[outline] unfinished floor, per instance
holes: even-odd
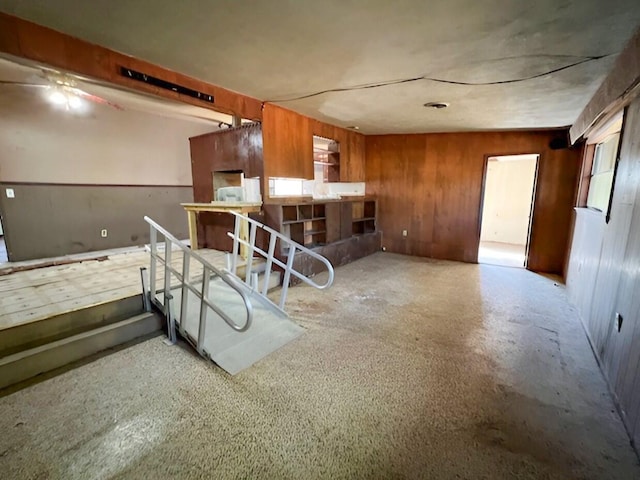
[[[49,478],[73,479],[256,478],[274,479],[355,478],[513,479],[640,479],[640,468],[574,309],[568,305],[562,285],[522,269],[429,260],[379,253],[338,269],[334,286],[326,293],[301,286],[289,290],[288,311],[307,331],[300,338],[233,378],[184,347],[167,347],[157,337],[0,399],[0,471],[6,479]]]
[[[4,268],[0,268],[0,335],[2,329],[40,320],[62,313],[84,308],[94,305],[137,295],[141,292],[140,267],[149,267],[149,253],[143,248],[125,248],[42,260],[5,264]],[[218,268],[226,267],[226,253],[217,250],[200,249],[197,254]],[[172,256],[172,266],[177,269],[181,268],[183,258],[182,251],[175,249]],[[156,288],[162,288],[165,271],[159,267]],[[201,267],[197,264],[191,273],[195,276],[201,273]],[[50,265],[42,269],[41,265]]]

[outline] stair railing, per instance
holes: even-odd
[[[235,216],[234,233],[227,233],[233,240],[233,247],[229,269],[231,273],[236,274],[238,255],[246,256],[245,283],[271,302],[267,295],[271,273],[274,265],[280,267],[284,273],[278,308],[284,312],[288,289],[292,275],[306,284],[318,289],[326,289],[332,285],[334,278],[334,268],[328,259],[308,248],[296,242],[279,232],[247,216],[234,212],[229,212]],[[298,252],[305,254],[322,263],[326,268],[328,275],[326,282],[319,284],[295,269],[294,264],[295,257]],[[257,283],[256,276],[252,278],[253,258],[255,253],[263,257],[266,261],[262,290]],[[261,229],[268,234],[268,251],[264,251],[255,244],[258,229]],[[286,264],[276,257],[276,248],[279,241],[281,251],[286,252]]]
[[[243,332],[249,329],[252,323],[253,313],[253,307],[245,287],[236,275],[224,270],[218,269],[146,215],[144,219],[150,226],[150,250],[149,291],[142,292],[163,312],[167,319],[169,340],[175,339],[175,325],[177,324],[180,334],[195,346],[200,354],[205,356],[204,343],[207,313],[209,309],[214,310],[234,331]],[[243,323],[237,323],[231,318],[218,306],[209,300],[209,285],[211,277],[217,277],[232,288],[243,299],[246,315]],[[187,333],[184,324],[187,318],[188,296],[189,291],[200,300],[198,333],[196,339]],[[198,285],[189,281],[189,274],[192,259],[201,265],[203,270],[202,282]],[[173,298],[171,294],[172,289],[181,288],[180,322],[176,322],[171,306]],[[171,265],[173,248],[175,246],[183,252],[182,270],[178,270]],[[157,263],[164,269],[164,287],[158,290],[156,285]],[[164,237],[164,256],[159,253],[158,232]],[[178,285],[172,286],[171,281],[172,274],[178,281]],[[158,292],[164,295],[161,303],[157,298]]]

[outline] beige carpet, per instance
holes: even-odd
[[[158,337],[0,399],[0,470],[3,479],[158,479],[181,478],[223,479],[408,478],[461,479],[640,479],[640,469],[573,308],[567,304],[563,287],[525,270],[426,260],[380,253],[338,269],[335,286],[325,293],[298,286],[289,292],[289,311],[307,330],[305,335],[233,378],[184,347],[166,347]]]

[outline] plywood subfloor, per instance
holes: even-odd
[[[0,276],[0,330],[16,325],[38,320],[62,313],[139,294],[141,290],[140,267],[149,267],[149,254],[140,248],[129,251],[108,252],[94,252],[94,258],[108,258],[104,260],[84,260],[80,262],[15,272],[8,275]],[[226,265],[225,252],[203,249],[197,252],[215,266],[222,268]],[[182,251],[173,250],[171,263],[176,269],[181,270],[183,258]],[[193,278],[203,273],[192,260],[191,277]],[[158,274],[156,286],[160,289],[164,278],[161,269]]]

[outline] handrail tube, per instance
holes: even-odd
[[[241,253],[241,247],[247,247],[248,252],[245,253],[247,260],[245,267],[245,283],[249,283],[252,272],[252,267],[254,252],[258,253],[267,260],[263,290],[260,295],[279,310],[284,311],[284,305],[286,301],[289,284],[292,275],[308,285],[320,289],[325,289],[332,285],[334,278],[334,270],[332,265],[326,258],[277,231],[249,217],[230,210],[230,213],[235,216],[234,234],[228,233],[233,242],[231,269],[232,274],[236,274],[236,263],[238,254]],[[321,285],[302,274],[293,268],[295,256],[298,251],[324,264],[328,273],[328,278],[325,284]],[[269,280],[273,263],[284,270],[284,275],[280,294],[279,305],[275,305],[267,296]],[[255,245],[256,234],[257,228],[261,228],[270,235],[268,253]],[[279,239],[283,249],[288,247],[288,257],[285,264],[274,256],[276,243]],[[243,221],[250,225],[248,241],[240,235],[240,230],[246,230]],[[259,292],[257,282],[253,287]]]
[[[217,313],[230,327],[239,332],[244,332],[251,326],[253,315],[253,306],[246,292],[242,289],[243,287],[237,285],[232,276],[227,272],[222,271],[218,269],[192,250],[184,245],[179,240],[149,217],[145,215],[144,220],[167,239],[175,243],[185,254],[190,255],[202,264],[205,268],[214,273],[222,279],[222,281],[228,285],[240,295],[244,303],[246,312],[246,320],[243,326],[238,325],[234,321],[205,298],[205,303]],[[164,261],[165,266],[173,272],[174,269]],[[152,256],[157,257],[157,255],[152,250]],[[188,288],[192,287],[186,282]],[[167,285],[165,278],[165,290]],[[151,237],[155,240],[153,233]]]
[[[320,290],[325,289],[331,286],[334,278],[333,268],[329,271],[329,278],[325,284],[320,285],[297,271],[292,269],[290,273],[305,283]],[[288,266],[273,256],[272,262],[284,269]],[[258,247],[254,246],[254,250],[267,258],[267,253]],[[311,251],[312,255],[311,256],[320,260],[325,258]],[[239,243],[243,244],[247,244],[247,242],[239,238]],[[229,232],[226,234],[231,237],[233,235]],[[299,250],[299,246],[294,248]],[[301,253],[309,253],[303,251]],[[267,271],[266,267],[264,271]],[[293,249],[294,246],[291,244]]]
[[[308,248],[295,242],[281,233],[275,230],[270,227],[259,222],[249,217],[244,216],[236,212],[231,211],[230,213],[237,217],[241,219],[249,222],[256,225],[266,231],[282,240],[291,245],[295,245],[297,249],[303,252],[308,254],[313,257],[325,264],[329,270],[334,268],[329,261],[324,257],[320,255]],[[240,239],[238,240],[241,242],[244,240]]]

